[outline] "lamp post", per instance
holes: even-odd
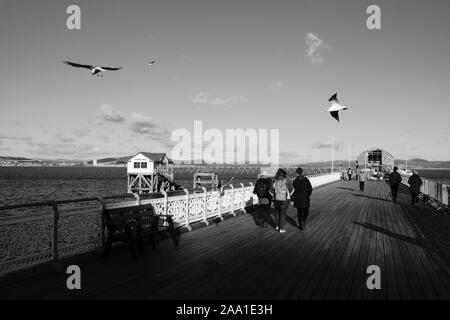
[[[334,172],[334,136],[332,136],[332,150],[331,165],[331,171]]]

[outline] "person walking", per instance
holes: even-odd
[[[306,227],[306,221],[309,214],[310,202],[310,197],[313,189],[311,184],[308,178],[303,175],[303,169],[299,167],[296,171],[298,177],[294,180],[293,185],[294,189],[291,196],[291,201],[293,201],[293,206],[297,209],[297,213],[299,225],[299,229],[302,230]]]
[[[266,228],[267,220],[269,215],[270,207],[270,201],[273,199],[270,193],[271,183],[271,179],[267,175],[262,173],[256,182],[253,193],[257,195],[259,200],[259,207],[258,214],[257,223]]]
[[[348,173],[348,180],[351,181],[352,176],[353,172],[351,168],[348,168],[347,175]]]
[[[283,169],[279,168],[276,174],[274,183],[272,184],[271,193],[274,198],[274,206],[276,210],[276,217],[277,223],[276,230],[281,233],[285,233],[286,231],[284,227],[285,225],[287,212],[290,200],[290,195],[292,190],[292,186],[287,176],[287,172]]]
[[[394,167],[393,170],[394,171],[390,176],[390,182],[392,198],[394,203],[396,202],[397,198],[398,190],[400,183],[402,180],[402,179],[401,175],[397,172],[398,168],[399,167]]]
[[[355,169],[355,176],[356,180],[358,180],[359,172],[359,165],[358,160],[356,160]]]
[[[368,177],[367,173],[365,169],[362,169],[359,173],[358,178],[360,191],[362,192],[364,191],[365,183],[365,182],[368,178]]]
[[[410,185],[410,190],[412,202],[412,205],[414,205],[419,202],[418,201],[419,198],[418,197],[420,193],[420,188],[422,184],[422,180],[418,174],[416,170],[414,170],[412,175],[410,176],[408,180],[408,184]]]

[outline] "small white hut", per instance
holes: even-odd
[[[157,192],[158,183],[161,176],[169,181],[173,181],[172,162],[165,153],[158,153],[140,152],[130,159],[127,164],[128,186],[128,192],[132,193],[136,192],[141,193],[148,193]]]

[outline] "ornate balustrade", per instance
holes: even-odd
[[[177,224],[190,230],[192,224],[202,222],[207,224],[210,218],[221,218],[227,214],[233,214],[257,203],[258,199],[253,193],[254,186],[250,183],[247,187],[243,184],[230,185],[221,190],[212,190],[208,191],[204,188],[192,190],[184,189],[184,195],[174,192],[164,193],[158,197],[150,199],[136,195],[124,195],[101,198],[91,198],[61,201],[52,201],[40,203],[0,207],[0,276],[24,269],[50,262],[58,264],[58,260],[74,255],[88,252],[102,247],[105,238],[103,224],[101,217],[101,207],[112,208],[151,203],[154,207],[156,213],[173,215],[174,220]],[[339,173],[308,176],[314,189],[340,179]]]

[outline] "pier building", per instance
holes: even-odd
[[[380,172],[385,171],[392,171],[394,166],[394,158],[392,154],[385,150],[380,148],[370,148],[360,153],[360,154],[357,158],[360,168],[365,168],[374,169]]]

